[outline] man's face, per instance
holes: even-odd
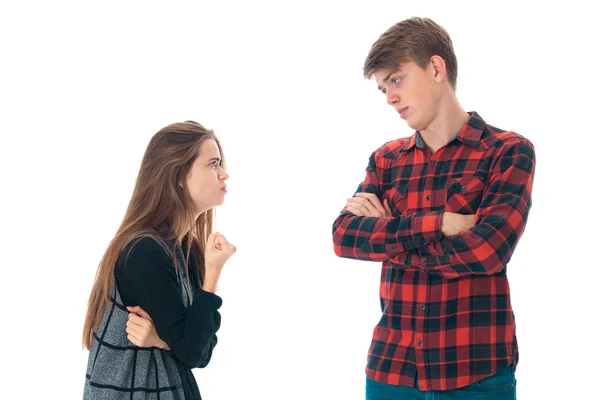
[[[398,70],[381,70],[373,74],[379,89],[386,95],[387,101],[400,115],[412,129],[421,131],[426,130],[436,116],[438,112],[441,95],[441,88],[436,79],[436,71],[431,62],[423,69],[413,61],[400,64]]]

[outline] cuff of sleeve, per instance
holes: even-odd
[[[194,303],[198,302],[203,304],[203,308],[212,309],[219,309],[222,304],[222,298],[216,294],[199,289],[195,294]]]

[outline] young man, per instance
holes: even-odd
[[[475,112],[465,112],[456,97],[457,62],[451,39],[445,30],[430,19],[412,18],[394,25],[373,44],[364,66],[365,77],[374,79],[388,102],[416,132],[410,137],[390,141],[372,153],[366,172],[366,177],[333,224],[334,251],[340,257],[383,262],[380,287],[382,316],[375,328],[368,356],[366,389],[367,399],[426,399],[426,392],[436,391],[436,399],[470,398],[485,399],[513,399],[516,394],[515,370],[518,360],[515,324],[506,272],[506,266],[524,229],[530,207],[535,161],[534,146],[521,135],[490,126]]]

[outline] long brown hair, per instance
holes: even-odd
[[[100,262],[88,303],[88,308],[83,331],[83,346],[89,350],[92,333],[99,327],[105,307],[109,300],[114,274],[115,265],[120,253],[134,234],[146,232],[155,232],[156,227],[168,225],[168,234],[163,234],[166,240],[176,239],[180,243],[187,238],[187,257],[189,261],[191,247],[194,247],[200,271],[200,277],[204,276],[204,252],[206,240],[213,228],[214,209],[207,210],[194,220],[193,203],[188,191],[186,178],[199,153],[202,143],[210,139],[215,141],[219,149],[224,167],[223,153],[220,143],[212,131],[193,121],[170,124],[156,133],[151,139],[144,154],[132,196],[122,222],[114,237],[111,241]]]

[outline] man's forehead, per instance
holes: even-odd
[[[400,63],[397,68],[393,69],[389,68],[381,69],[375,72],[373,75],[377,81],[385,81],[390,78],[391,75],[397,72],[402,71],[403,67]]]

